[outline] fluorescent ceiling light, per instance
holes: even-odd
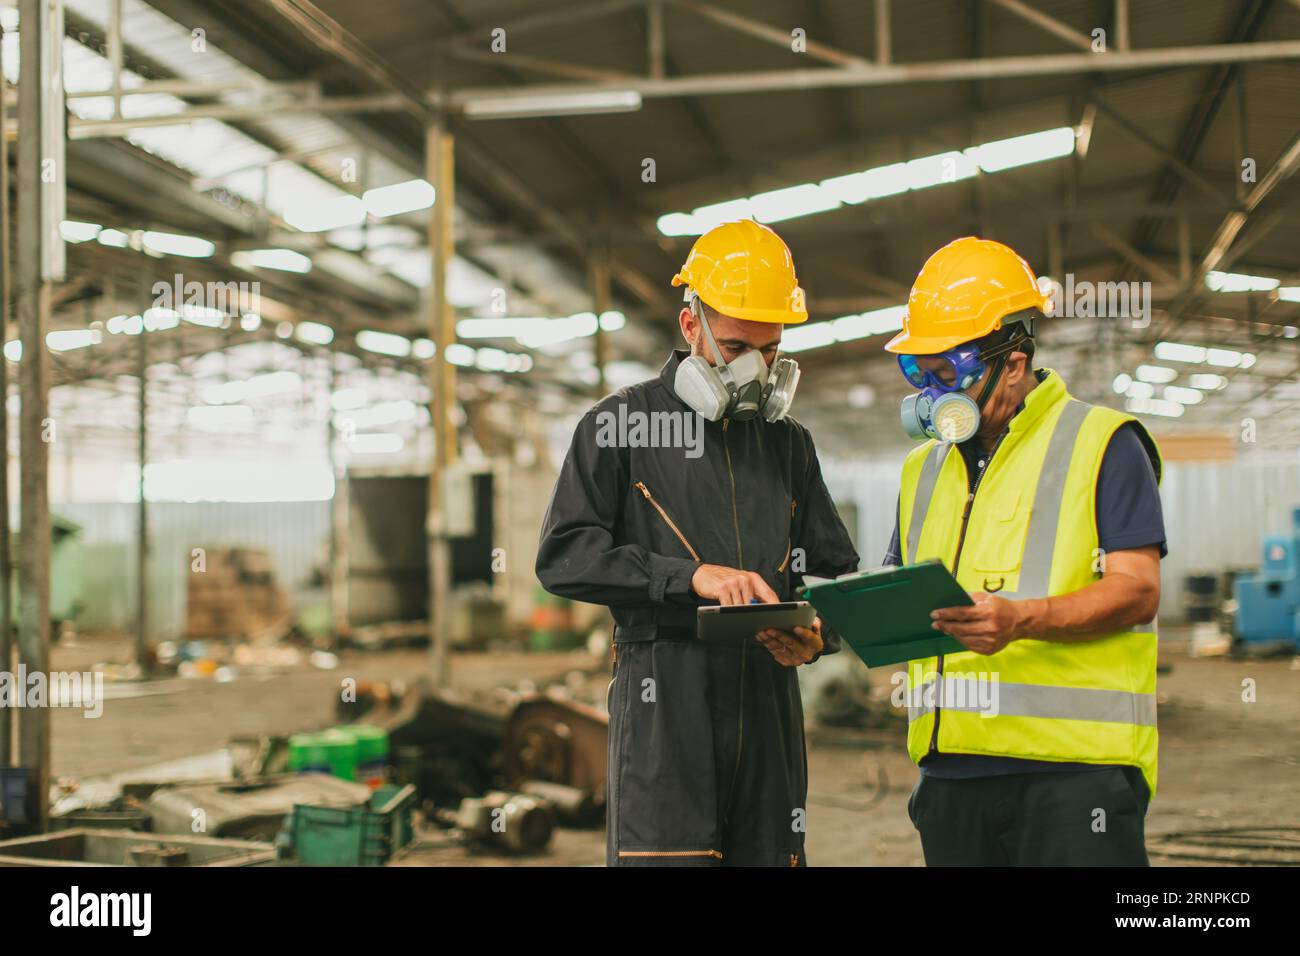
[[[397,334],[370,330],[362,330],[356,334],[356,342],[358,346],[368,351],[398,357],[405,357],[411,354],[411,340]]]
[[[165,330],[177,327],[180,322],[180,314],[175,310],[167,308],[155,307],[147,310],[142,314],[142,329],[149,332]]]
[[[691,217],[699,228],[703,232],[725,222],[743,219],[753,218],[753,211],[751,203],[747,197],[699,207],[692,211]]]
[[[211,257],[215,251],[215,245],[208,240],[191,236],[151,231],[145,231],[143,235],[143,245],[147,249],[160,254],[197,258]]]
[[[871,199],[881,198],[901,193],[910,189],[906,163],[902,162],[824,180],[820,184],[821,188],[844,203],[855,204]]]
[[[46,346],[52,350],[62,352],[87,347],[101,342],[101,334],[98,329],[70,329],[52,331],[46,334]]]
[[[1189,380],[1191,385],[1196,388],[1208,391],[1215,391],[1220,390],[1226,387],[1228,383],[1228,379],[1220,375],[1208,373],[1198,373],[1190,376]]]
[[[1167,384],[1177,378],[1178,372],[1174,369],[1162,366],[1146,365],[1139,365],[1136,371],[1136,378],[1142,381],[1158,384]]]
[[[1132,381],[1125,392],[1125,395],[1130,398],[1143,400],[1153,398],[1155,393],[1154,386],[1149,383],[1137,381]]]
[[[780,346],[780,351],[790,353],[816,348],[832,344],[836,341],[834,330],[830,322],[818,322],[809,324],[791,327],[784,330]]]
[[[755,219],[763,223],[772,223],[833,209],[841,205],[841,201],[830,193],[813,184],[804,184],[757,194],[750,198]]]
[[[144,322],[141,315],[118,315],[108,319],[106,323],[107,330],[112,334],[126,334],[133,335],[140,334],[144,328]]]
[[[1170,342],[1158,342],[1152,351],[1156,358],[1165,360],[1199,364],[1206,362],[1206,347]]]
[[[1205,284],[1211,291],[1230,292],[1272,291],[1280,286],[1280,280],[1274,278],[1245,274],[1211,271],[1205,275]]]
[[[620,311],[612,310],[601,313],[599,320],[600,330],[607,332],[613,332],[622,329],[626,323],[625,315]]]
[[[952,151],[908,161],[907,166],[907,175],[910,189],[918,190],[975,176],[978,171],[973,161],[962,153]]]
[[[1278,287],[1278,298],[1287,301],[1296,302],[1300,302],[1300,286]]]
[[[351,387],[338,390],[331,395],[331,405],[336,410],[342,411],[360,408],[369,401],[368,392],[362,387]]]
[[[4,357],[11,362],[20,362],[22,354],[22,341],[15,339],[6,342],[3,348]]]
[[[898,305],[840,317],[836,319],[785,328],[779,350],[787,353],[804,351],[829,345],[897,331],[902,328],[906,306]]]
[[[64,220],[60,225],[60,234],[66,242],[79,243],[95,239],[102,230],[100,225],[92,223],[69,220]]]
[[[445,349],[445,356],[448,363],[464,367],[470,366],[474,363],[475,350],[471,347],[462,343],[452,343]]]
[[[823,179],[818,184],[803,184],[695,209],[691,213],[671,212],[658,217],[657,228],[665,236],[699,235],[715,225],[728,220],[750,218],[772,222],[835,209],[838,203],[855,204],[976,176],[979,168],[991,173],[1069,155],[1075,150],[1076,134],[1072,127],[1060,127],[974,146],[962,151],[952,151]]]
[[[130,244],[130,238],[128,234],[119,230],[111,228],[105,228],[100,231],[97,236],[97,241],[104,245],[116,248],[127,248]]]
[[[702,234],[706,229],[700,228],[694,216],[688,213],[674,212],[659,217],[656,224],[662,235],[669,236],[685,236]]]
[[[261,326],[262,318],[258,313],[249,312],[243,314],[240,319],[240,328],[245,331],[255,331]]]
[[[1129,388],[1133,383],[1133,378],[1126,373],[1120,373],[1114,379],[1112,385],[1113,391],[1117,394],[1125,394]]]
[[[1256,361],[1256,356],[1251,353],[1240,352],[1235,350],[1218,348],[1209,348],[1206,352],[1206,362],[1211,365],[1228,368],[1241,368],[1246,369],[1252,367]]]
[[[303,274],[310,272],[312,265],[311,258],[293,250],[278,248],[234,252],[231,257],[232,263],[241,268],[264,268]]]
[[[579,313],[563,318],[529,317],[523,318],[472,318],[457,322],[457,337],[466,339],[487,338],[512,338],[529,348],[538,348],[594,334],[603,321],[608,332],[622,327],[620,319],[625,322],[621,312],[605,312],[600,320],[591,312]]]
[[[252,377],[246,380],[236,380],[205,388],[202,393],[204,401],[211,405],[222,405],[239,403],[251,398],[260,398],[300,391],[302,382],[301,377],[293,371],[284,370]]]
[[[434,342],[427,338],[417,338],[412,343],[412,356],[418,359],[430,359],[436,354],[436,347]]]
[[[1176,386],[1166,386],[1163,390],[1163,397],[1167,400],[1176,402],[1183,405],[1189,405],[1198,404],[1204,400],[1204,393],[1198,389]]]
[[[358,225],[365,220],[366,207],[360,198],[350,195],[344,195],[323,201],[303,202],[285,209],[283,217],[290,226],[304,232],[319,232],[349,226]]]
[[[295,335],[298,340],[306,343],[320,345],[328,345],[333,341],[334,335],[333,329],[327,325],[310,321],[301,321],[296,325]]]
[[[603,90],[573,94],[516,94],[500,96],[484,96],[466,101],[463,106],[464,115],[473,119],[497,119],[611,113],[636,111],[641,108],[642,98],[639,92],[624,90]]]
[[[475,363],[478,368],[488,371],[504,371],[509,353],[497,348],[481,348],[476,351]]]
[[[183,305],[179,311],[179,317],[190,323],[211,328],[221,328],[227,321],[227,315],[221,310],[194,305]]]
[[[1176,402],[1157,399],[1142,399],[1130,398],[1126,403],[1126,409],[1130,412],[1136,414],[1148,414],[1169,417],[1181,417],[1185,412],[1184,406]]]
[[[415,179],[387,186],[370,189],[363,194],[362,200],[368,212],[372,215],[381,218],[429,208],[435,203],[436,189],[424,179]]]
[[[1060,127],[987,143],[967,149],[964,153],[985,172],[991,173],[1070,155],[1076,149],[1076,135],[1073,127]]]
[[[371,428],[400,423],[414,419],[416,415],[416,405],[409,400],[401,400],[380,403],[369,408],[337,412],[334,417],[335,428],[344,429],[350,421],[354,429]]]

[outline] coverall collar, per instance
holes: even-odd
[[[672,397],[673,401],[685,407],[690,407],[677,396],[675,388],[675,379],[678,368],[683,360],[691,354],[685,350],[674,349],[670,353],[669,357],[660,370],[659,377],[666,390]]]

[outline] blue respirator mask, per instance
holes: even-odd
[[[977,433],[981,420],[981,409],[997,385],[1009,354],[1027,339],[1029,335],[1021,334],[983,354],[974,345],[963,345],[931,357],[943,359],[953,370],[952,380],[947,382],[946,375],[922,368],[915,355],[898,355],[899,366],[910,385],[921,390],[918,394],[907,396],[902,402],[900,412],[902,427],[912,439],[922,441],[931,438],[950,443],[965,442]],[[964,391],[977,383],[985,373],[992,358],[992,371],[977,400]]]

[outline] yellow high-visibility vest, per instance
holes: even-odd
[[[1103,456],[1113,433],[1133,416],[1072,399],[1059,375],[1046,369],[1047,375],[1030,393],[990,458],[971,496],[964,457],[949,444],[931,440],[915,449],[903,464],[899,510],[900,545],[904,564],[939,558],[968,592],[991,591],[1012,599],[1070,594],[1100,579],[1103,566],[1096,521],[1096,487]],[[966,651],[908,663],[908,751],[916,763],[931,752],[1006,756],[1050,761],[1139,766],[1154,796],[1157,764],[1156,687],[1157,631],[1153,622],[1073,644],[1021,638],[992,656]],[[1138,423],[1159,481],[1161,463],[1156,444]]]

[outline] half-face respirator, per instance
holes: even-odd
[[[784,419],[790,409],[800,376],[799,367],[794,360],[780,356],[769,368],[759,350],[750,349],[730,363],[726,362],[713,336],[698,297],[688,293],[691,308],[700,324],[717,364],[712,366],[703,356],[693,355],[681,360],[674,381],[675,393],[689,406],[711,422],[726,418],[742,422],[761,414],[769,423]]]
[[[979,429],[982,408],[995,388],[1006,363],[1006,356],[1020,345],[1028,336],[1019,335],[985,353],[970,344],[961,345],[932,357],[942,359],[952,368],[952,379],[920,366],[915,355],[900,354],[897,359],[907,382],[922,391],[904,398],[900,410],[901,424],[910,437],[919,442],[931,438],[944,442],[961,443],[973,437]],[[986,372],[986,359],[996,359],[991,373],[977,400],[964,391],[977,383]]]

